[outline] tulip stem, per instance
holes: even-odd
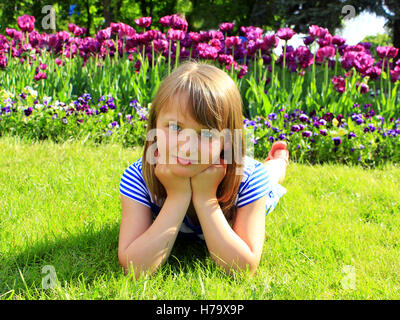
[[[287,40],[285,40],[285,42],[283,54],[283,66],[282,83],[282,89],[286,91],[286,78],[285,80],[286,72],[286,52]]]
[[[179,60],[180,54],[180,42],[179,39],[176,43],[176,48],[175,63],[175,68],[177,68]]]
[[[339,58],[338,55],[338,48],[336,48],[335,59],[336,57],[335,64],[335,78],[337,74],[337,70],[338,58]]]
[[[380,80],[380,93],[381,95],[384,94],[383,85],[383,75],[382,73],[385,72],[384,69],[385,59],[383,59],[383,65],[381,73]]]
[[[170,74],[170,70],[171,58],[171,41],[169,38],[169,44],[168,59],[168,75]]]
[[[388,101],[387,107],[391,108],[390,101],[391,103],[391,88],[390,71],[390,63],[388,60],[387,67],[387,78],[388,94],[388,99],[387,103]]]
[[[323,94],[323,98],[325,98],[325,93],[327,89],[328,81],[328,60],[326,60],[325,65],[324,83]]]
[[[152,40],[152,70],[154,70],[154,43]]]

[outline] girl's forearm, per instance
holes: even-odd
[[[227,221],[216,198],[204,198],[202,199],[192,200],[202,228],[203,233],[207,246],[212,257],[215,262],[229,272],[233,269],[244,270],[248,267],[251,273],[254,273],[258,265],[258,260],[247,244],[236,234]]]
[[[120,259],[121,263],[128,272],[131,265],[134,269],[135,277],[138,278],[141,272],[148,272],[153,273],[168,258],[175,241],[181,225],[190,203],[191,196],[189,193],[187,196],[173,197],[167,197],[158,215],[150,227],[141,235],[132,242],[124,251]]]

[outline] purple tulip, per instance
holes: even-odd
[[[256,52],[261,48],[262,40],[258,39],[256,40],[249,40],[247,44],[246,51],[246,55],[250,57],[253,57]]]
[[[171,18],[171,27],[178,30],[181,30],[187,33],[188,23],[185,18],[177,14],[173,14]]]
[[[337,35],[336,35],[334,36],[333,36],[332,40],[332,44],[336,45],[337,46],[341,46],[345,44],[346,40],[343,38]]]
[[[163,26],[170,27],[171,20],[171,16],[169,15],[162,17],[159,19],[159,21]]]
[[[210,59],[215,60],[218,56],[218,50],[212,46],[211,46],[206,43],[199,43],[197,46],[198,53],[200,58],[205,59]]]
[[[234,63],[234,59],[232,55],[221,54],[218,56],[218,60],[221,65],[232,65]]]
[[[312,37],[316,38],[320,38],[324,37],[327,32],[328,34],[328,30],[324,28],[322,28],[316,25],[311,25],[309,28],[309,33]]]
[[[187,32],[188,23],[187,23],[186,19],[176,14],[171,15],[160,18],[159,22],[164,26],[169,27],[170,27],[177,30],[181,30],[185,32]]]
[[[232,30],[234,26],[234,23],[230,23],[226,22],[225,23],[221,23],[219,27],[219,30],[223,32],[227,32]]]
[[[331,34],[328,31],[323,37],[319,37],[321,38],[317,41],[320,47],[331,46],[332,44],[332,38],[333,38]]]
[[[353,64],[356,68],[358,72],[363,73],[368,69],[373,66],[375,59],[370,55],[364,52],[359,52],[356,56],[353,62]]]
[[[120,39],[124,39],[132,37],[136,34],[136,30],[132,27],[128,25],[121,22],[117,25],[119,25],[118,32],[118,36]],[[109,30],[109,28],[111,33],[111,30],[112,32],[111,27],[107,28],[104,30]]]
[[[110,24],[111,31],[113,34],[117,34],[119,31],[120,27],[120,23],[116,23],[112,22]]]
[[[335,77],[335,75],[332,79],[332,83],[334,84],[334,89],[340,93],[342,94],[345,90],[346,81],[345,80],[342,76],[339,76]]]
[[[215,48],[219,51],[221,51],[223,47],[222,48],[222,44],[221,41],[215,38],[214,38],[210,40],[208,44],[211,46]]]
[[[311,44],[315,41],[315,38],[311,36],[307,36],[303,41],[306,46],[310,45]]]
[[[169,44],[167,40],[161,39],[156,39],[158,40],[154,40],[153,43],[155,52],[160,52],[167,51],[168,49]]]
[[[189,32],[190,39],[195,43],[197,43],[201,42],[201,37],[199,33],[193,32]]]
[[[276,33],[277,37],[283,40],[287,40],[286,41],[291,39],[295,33],[294,30],[293,30],[289,28],[280,28]]]
[[[354,66],[354,62],[358,53],[353,51],[347,51],[349,52],[345,52],[342,58],[341,64],[344,69],[348,71],[349,70]]]
[[[4,55],[0,53],[0,68],[5,68],[7,65],[7,57]]]
[[[325,61],[324,60],[335,56],[336,52],[336,50],[334,46],[328,45],[318,49],[316,55],[316,61],[321,62]]]
[[[264,64],[269,65],[271,63],[272,59],[270,55],[267,55],[263,54],[262,56],[263,62]]]
[[[16,29],[6,27],[5,30],[6,35],[10,37],[10,38],[14,38],[14,33],[18,30],[14,30]]]
[[[370,67],[364,71],[364,76],[368,76],[371,80],[377,80],[379,77],[381,73],[381,69],[375,66],[374,67]]]
[[[44,79],[47,79],[47,77],[46,73],[40,72],[41,73],[37,73],[34,77],[34,80],[37,81]]]
[[[306,69],[307,67],[312,65],[313,61],[313,55],[309,49],[305,46],[300,46],[298,47],[297,47],[294,54],[296,63],[298,64],[301,69]]]
[[[225,46],[229,49],[230,49],[239,45],[243,42],[242,41],[238,36],[234,36],[230,37],[227,37],[225,40]]]
[[[369,92],[369,89],[367,84],[363,83],[361,83],[360,92],[362,94]],[[359,85],[360,86],[359,82],[356,83],[356,87],[358,90]]]
[[[279,38],[278,38],[273,34],[267,34],[263,39],[262,43],[261,43],[260,47],[263,52],[267,52],[269,50],[278,46],[279,42]]]
[[[167,38],[170,40],[177,41],[183,40],[185,37],[185,32],[180,30],[176,30],[171,28],[171,29],[168,30],[168,34]]]
[[[193,42],[189,34],[187,33],[185,33],[184,39],[181,40],[181,45],[186,48],[190,48],[192,46]]]
[[[140,17],[142,18],[135,19],[134,22],[139,26],[143,28],[146,28],[150,26],[152,21],[152,18],[150,17]]]
[[[241,32],[245,34],[245,36],[248,40],[252,40],[254,41],[261,38],[264,32],[264,30],[258,27],[251,26],[247,27],[243,27],[243,25],[240,29]]]
[[[397,56],[398,52],[399,49],[391,46],[378,46],[376,49],[378,55],[381,59],[388,58],[394,58]]]
[[[17,21],[18,27],[20,28],[22,32],[32,32],[34,29],[35,19],[33,16],[25,15],[24,15],[19,17],[18,16]]]
[[[247,65],[240,65],[239,67],[240,69],[238,77],[240,79],[245,75],[247,74],[248,70],[248,69]]]
[[[224,35],[221,31],[215,30],[210,30],[212,31],[208,31],[209,37],[210,35],[210,40],[215,39],[222,41],[224,39]]]
[[[369,50],[371,47],[371,43],[369,42],[363,42],[358,44],[362,45],[365,49]]]
[[[399,81],[400,79],[400,67],[396,66],[394,70],[390,70],[391,80],[393,82]],[[1,57],[0,59],[0,67],[1,65]]]
[[[68,30],[74,34],[74,36],[78,37],[86,33],[87,31],[87,29],[85,28],[81,28],[75,24],[69,23],[68,26]]]

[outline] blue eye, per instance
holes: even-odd
[[[202,136],[203,136],[207,138],[212,138],[214,136],[212,132],[208,130],[209,131],[205,130],[201,132]]]
[[[179,126],[173,123],[170,123],[169,126],[171,129],[171,126],[178,127],[179,127]],[[173,130],[175,130],[174,128]]]

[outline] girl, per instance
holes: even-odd
[[[222,143],[221,131],[228,129],[229,134],[243,131],[242,100],[235,82],[223,71],[211,65],[187,62],[176,69],[162,82],[152,102],[147,127],[147,138],[142,157],[125,169],[120,182],[122,213],[119,240],[118,258],[126,272],[133,269],[136,279],[143,272],[153,273],[168,257],[179,233],[196,240],[205,242],[211,256],[215,262],[229,272],[235,269],[244,270],[248,268],[253,275],[259,263],[265,238],[265,210],[270,213],[287,190],[279,184],[283,181],[289,160],[289,155],[284,140],[274,143],[267,159],[262,163],[246,155],[244,135],[232,142]],[[185,130],[195,134],[189,143],[180,138]],[[155,132],[153,142],[148,135]],[[234,160],[226,162],[234,156]]]

